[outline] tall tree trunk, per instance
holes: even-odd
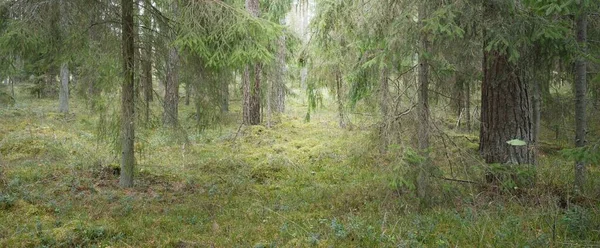
[[[59,91],[59,112],[62,113],[68,113],[69,111],[69,78],[70,74],[68,66],[66,62],[61,65],[60,75],[61,79],[61,83]]]
[[[533,124],[532,128],[532,141],[534,146],[538,148],[539,135],[541,124],[541,95],[540,80],[541,80],[538,66],[540,66],[538,63],[533,69],[535,72],[531,85],[532,95],[532,120]]]
[[[465,109],[467,128],[467,130],[470,134],[471,130],[471,93],[470,84],[471,84],[470,80],[466,80],[468,81],[465,81],[465,93],[464,91],[465,99]]]
[[[243,106],[243,124],[246,125],[251,125],[250,116],[250,72],[249,65],[245,66],[242,78]]]
[[[59,99],[59,113],[69,113],[69,107],[69,73],[68,62],[64,61],[61,65],[60,70],[60,76]],[[60,33],[58,34],[60,42],[62,43],[61,52],[66,53],[67,49],[65,39],[67,33],[68,23],[66,7],[67,3],[63,0],[61,0],[59,4],[60,26]]]
[[[585,10],[584,3],[580,3],[580,12],[576,20],[576,38],[579,48],[580,55],[578,55],[575,64],[575,98],[575,119],[576,131],[575,144],[578,148],[586,146],[586,113],[587,69],[587,63],[583,55],[587,53],[587,14]],[[583,191],[586,178],[585,171],[585,162],[580,160],[575,163],[575,190],[579,192]]]
[[[163,121],[164,125],[170,127],[174,127],[178,126],[178,114],[179,92],[179,54],[176,47],[170,47],[169,50],[167,59],[166,72],[165,93],[164,106]],[[173,1],[171,7],[175,17],[177,16],[178,10],[177,1]],[[170,35],[172,40],[176,39],[176,33],[172,30]]]
[[[385,67],[381,69],[380,87],[379,92],[380,96],[380,100],[379,102],[381,114],[385,122],[388,117],[389,113],[390,95],[389,88],[388,75],[389,77],[388,69]]]
[[[429,192],[429,157],[428,153],[429,145],[429,99],[428,95],[429,91],[428,86],[429,88],[429,62],[425,55],[430,53],[429,41],[425,32],[423,29],[425,25],[424,20],[427,19],[427,1],[420,2],[418,14],[420,35],[420,46],[419,61],[418,82],[419,86],[418,91],[418,106],[417,104],[418,116],[417,128],[418,138],[417,136],[419,153],[425,158],[418,172],[416,183],[417,195],[421,202],[421,205],[428,206],[430,201],[428,196]]]
[[[251,83],[249,75],[248,75],[249,92],[244,92],[249,94],[248,103],[247,101],[248,106],[243,108],[249,112],[243,114],[244,116],[244,123],[248,125],[256,125],[260,124],[261,120],[261,87],[262,67],[258,62],[252,66],[253,68],[253,80]],[[253,17],[258,18],[260,15],[260,4],[258,0],[246,0],[245,4],[246,8]]]
[[[179,56],[176,48],[172,47],[169,51],[167,62],[165,89],[164,107],[163,120],[164,125],[170,127],[176,127],[178,124],[178,114],[179,92],[179,77],[178,79]]]
[[[133,170],[135,161],[134,148],[135,135],[134,130],[135,113],[134,112],[134,55],[135,51],[134,44],[134,21],[133,12],[134,0],[121,0],[122,16],[122,45],[123,67],[124,76],[122,85],[121,130],[121,144],[122,154],[120,177],[120,183],[121,187],[133,187]]]
[[[152,19],[151,14],[144,11],[144,17],[143,24],[146,28],[143,33],[144,39],[143,54],[143,58],[140,60],[142,64],[142,83],[144,91],[144,112],[145,123],[149,124],[150,114],[150,102],[153,101],[153,86],[152,63],[153,59],[152,55],[153,44],[154,40],[152,31],[147,30],[152,28]],[[146,0],[143,1],[144,7],[148,7],[150,5],[150,1]]]
[[[281,36],[278,41],[277,58],[277,71],[275,83],[273,91],[274,97],[274,112],[280,114],[285,112],[285,99],[286,95],[285,90],[285,62],[286,58],[285,43],[286,39],[285,36]]]
[[[427,60],[425,54],[430,52],[429,43],[425,34],[420,34],[420,42],[421,50],[419,58],[419,63],[418,82],[419,86],[418,103],[418,128],[417,126],[418,134],[418,148],[422,151],[426,151],[429,147],[429,102],[428,92],[429,82],[428,78],[429,74],[429,65]],[[427,8],[425,3],[421,3],[419,7],[419,24],[421,29],[425,27],[423,21],[427,18]]]
[[[515,164],[534,164],[535,160],[532,144],[533,138],[533,122],[531,118],[531,108],[528,87],[524,81],[519,78],[516,67],[510,63],[506,54],[498,51],[484,51],[484,60],[483,65],[484,75],[482,87],[482,95],[480,141],[480,151],[486,163]],[[527,142],[526,146],[512,146],[506,142],[514,139],[518,139]]]

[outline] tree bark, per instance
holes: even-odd
[[[133,12],[134,0],[121,0],[122,16],[122,45],[123,67],[124,76],[122,86],[121,129],[121,143],[122,155],[120,177],[120,183],[121,187],[133,187],[133,170],[135,161],[134,148],[135,135],[134,130],[135,113],[134,112],[134,55],[135,51],[134,46],[134,21]]]
[[[421,51],[419,55],[419,61],[418,82],[419,86],[418,103],[418,128],[417,126],[418,134],[418,148],[423,152],[429,148],[429,103],[428,90],[429,82],[428,78],[429,74],[429,63],[425,55],[430,52],[429,43],[425,34],[421,33],[420,40]],[[426,4],[422,3],[419,7],[419,23],[421,30],[424,26],[423,20],[427,18]]]
[[[343,84],[341,73],[338,68],[335,73],[336,91],[336,95],[338,107],[339,125],[340,128],[346,128],[347,126],[345,114],[345,112],[343,100],[343,91],[342,86],[343,88],[342,82]]]
[[[583,3],[580,3],[580,12],[576,20],[576,38],[580,52],[575,62],[575,113],[575,123],[576,129],[575,144],[578,149],[586,145],[586,124],[587,126],[586,113],[587,69],[587,62],[583,55],[587,53],[587,14],[583,5]],[[584,161],[578,160],[575,165],[575,190],[579,192],[583,191],[586,179],[585,165]]]
[[[285,112],[285,99],[286,95],[285,90],[285,59],[286,61],[285,41],[286,39],[284,35],[278,40],[277,59],[277,71],[275,83],[273,89],[273,94],[274,104],[273,108],[274,112],[280,114]]]
[[[424,30],[425,25],[424,20],[427,19],[428,11],[427,1],[422,1],[419,6],[418,17],[418,21],[420,33],[419,38],[420,47],[419,58],[418,85],[419,83],[418,94],[418,100],[417,107],[418,113],[417,132],[418,148],[419,152],[424,159],[419,168],[415,184],[416,186],[417,196],[420,200],[421,206],[428,207],[430,202],[429,192],[430,192],[429,178],[430,174],[430,164],[428,151],[429,147],[429,99],[428,95],[429,91],[429,62],[427,58],[430,52],[430,46],[427,35]]]
[[[153,58],[152,54],[153,44],[154,40],[152,31],[147,30],[152,28],[152,20],[151,14],[145,11],[144,16],[143,24],[146,28],[143,33],[144,43],[142,54],[143,58],[140,60],[142,64],[142,83],[144,94],[144,114],[145,124],[149,123],[150,115],[150,104],[153,100],[153,85],[152,64]],[[146,8],[150,4],[148,0],[142,2]]]
[[[69,70],[68,65],[65,61],[61,66],[60,74],[61,80],[61,82],[59,92],[59,112],[62,113],[68,113],[69,111],[69,78],[70,74]]]
[[[514,164],[535,164],[534,148],[532,150],[533,131],[531,115],[531,108],[528,87],[518,76],[516,67],[510,63],[506,54],[498,51],[484,51],[484,59],[483,63],[484,76],[482,86],[482,95],[480,141],[480,152],[487,163]],[[514,139],[518,139],[527,142],[526,146],[512,146],[506,142]]]
[[[468,81],[465,81],[465,93],[464,91],[465,98],[465,109],[467,128],[467,130],[470,134],[471,130],[471,96],[470,81],[466,80]]]
[[[169,50],[167,60],[166,71],[165,94],[164,105],[163,122],[165,126],[170,127],[174,127],[178,126],[178,114],[179,92],[179,54],[176,47],[171,47]],[[178,8],[177,1],[173,1],[172,5],[171,5],[174,16],[177,16]],[[176,33],[173,31],[171,31],[171,38],[173,41],[176,37]]]
[[[246,76],[248,89],[244,88],[244,94],[245,94],[249,94],[248,99],[246,99],[246,95],[245,95],[245,99],[244,106],[244,110],[248,112],[243,113],[244,120],[243,123],[247,125],[256,125],[260,124],[261,120],[261,87],[262,67],[259,63],[255,63],[257,64],[252,65],[253,69],[253,77],[254,75],[252,82],[250,75],[249,68],[247,68],[244,76]],[[246,8],[253,17],[258,18],[260,15],[260,4],[258,0],[246,0],[245,2]]]
[[[246,65],[244,69],[242,81],[243,101],[243,124],[246,125],[251,125],[250,116],[250,76],[249,65]]]

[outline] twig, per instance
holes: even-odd
[[[232,141],[232,143],[236,143],[235,142],[241,129],[243,125],[243,121],[238,128],[238,129],[235,136],[234,137]]]
[[[432,176],[430,177],[435,178],[448,181],[458,182],[463,183],[474,184],[479,185],[479,183],[477,182],[466,180],[450,178],[442,177],[438,177]]]

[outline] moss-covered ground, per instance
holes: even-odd
[[[181,106],[182,130],[173,132],[159,127],[139,128],[136,146],[137,160],[134,189],[118,188],[118,157],[109,141],[98,139],[98,117],[88,110],[83,100],[72,100],[70,115],[56,114],[57,101],[35,99],[22,95],[14,106],[0,107],[0,247],[330,247],[552,247],[600,245],[599,173],[596,167],[590,168],[589,187],[585,196],[571,197],[572,163],[551,150],[541,153],[534,186],[521,189],[517,184],[499,188],[482,185],[484,169],[477,157],[476,136],[450,130],[433,138],[432,163],[440,168],[430,180],[431,201],[425,208],[415,196],[413,154],[408,148],[413,134],[407,133],[403,139],[406,145],[391,146],[383,156],[376,145],[374,121],[368,116],[355,115],[354,125],[347,129],[338,129],[334,111],[324,109],[313,113],[310,123],[304,121],[305,107],[301,99],[290,99],[288,113],[270,128],[259,126],[239,128],[239,107],[235,107],[222,124],[198,132],[194,127],[191,106]],[[451,181],[440,178],[455,178],[470,182]],[[181,138],[183,130],[188,142]]]

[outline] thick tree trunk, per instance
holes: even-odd
[[[69,111],[69,78],[70,74],[68,66],[68,65],[65,61],[61,66],[60,74],[61,82],[59,90],[59,112],[62,113],[68,113]]]
[[[482,95],[480,141],[480,152],[487,163],[514,164],[534,164],[535,160],[532,144],[533,138],[533,123],[531,117],[531,108],[528,87],[518,76],[516,67],[508,61],[508,54],[496,51],[484,51],[484,60],[483,65],[484,75],[482,87]],[[512,146],[506,142],[514,139],[518,139],[527,142],[526,146]]]
[[[134,0],[121,0],[122,16],[122,46],[123,66],[124,76],[122,86],[121,131],[121,144],[122,154],[120,177],[120,183],[121,187],[133,187],[133,170],[135,161],[134,150],[134,143],[135,139],[134,128],[135,115],[134,110],[134,55],[135,51],[134,46],[134,21],[133,12]]]
[[[586,128],[587,122],[586,117],[586,113],[587,69],[587,64],[583,55],[579,55],[576,60],[575,65],[575,106],[575,121],[576,131],[575,144],[577,148],[586,146]],[[581,54],[586,54],[587,50],[587,14],[581,2],[581,9],[579,15],[576,20],[576,37],[578,45],[579,45]],[[585,170],[585,165],[584,161],[576,161],[575,168],[575,190],[579,192],[583,190],[586,179]]]

